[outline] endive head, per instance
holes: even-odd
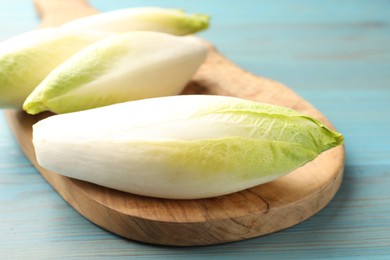
[[[35,114],[47,110],[57,113],[66,113],[128,101],[147,98],[179,94],[205,59],[207,52],[206,46],[197,38],[190,36],[177,36],[155,32],[130,32],[119,34],[91,45],[76,54],[52,71],[28,97],[24,103],[23,107],[29,114]]]
[[[177,35],[183,35],[192,34],[208,28],[210,20],[210,16],[203,14],[189,14],[182,10],[156,7],[141,7],[137,8],[132,8],[102,13],[74,20],[63,25],[63,27],[68,28],[88,29],[118,32],[125,32],[137,30],[162,32]]]
[[[52,116],[34,125],[34,144],[38,160],[42,166],[67,176],[88,181],[112,188],[143,195],[167,198],[205,198],[230,193],[258,185],[278,178],[314,159],[323,152],[341,144],[343,140],[342,135],[330,129],[317,120],[287,108],[269,105],[230,97],[195,95],[186,95],[146,99],[78,112]]]

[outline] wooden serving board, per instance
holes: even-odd
[[[327,151],[311,162],[289,174],[275,181],[233,194],[208,199],[190,200],[172,200],[144,197],[117,191],[59,175],[44,169],[37,164],[31,140],[32,134],[32,125],[49,114],[30,116],[21,111],[9,110],[5,112],[10,127],[24,152],[42,175],[67,202],[89,220],[101,227],[121,236],[134,240],[157,244],[186,246],[193,245],[206,245],[246,239],[278,231],[292,226],[312,216],[330,202],[341,185],[344,166],[344,147],[340,146]],[[232,96],[290,107],[313,116],[331,127],[329,120],[311,105],[292,91],[278,82],[253,75],[240,69],[218,53],[214,47],[210,46],[210,53],[207,60],[187,87],[183,94],[195,93]],[[98,12],[84,1],[76,0],[35,0],[36,6],[42,18],[42,26],[53,26],[78,17]]]

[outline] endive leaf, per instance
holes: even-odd
[[[41,81],[56,67],[67,59],[76,52],[88,45],[112,34],[100,32],[57,29],[52,29],[42,29],[29,32],[5,41],[0,44],[0,107],[21,108],[23,103],[26,98]]]
[[[167,33],[177,35],[185,35],[194,33],[208,28],[210,19],[209,16],[202,14],[188,14],[181,10],[155,7],[141,7],[137,8],[131,8],[102,13],[77,19],[69,22],[62,26],[66,28],[87,29],[116,32],[141,31],[154,31]]]
[[[24,109],[31,114],[35,114],[47,110],[57,113],[64,113],[82,110],[128,101],[146,98],[179,94],[205,59],[207,52],[207,48],[199,39],[189,36],[175,36],[163,33],[151,32],[130,32],[114,36],[91,45],[77,53],[50,73],[47,77],[31,94],[24,103]]]
[[[317,120],[290,109],[231,97],[198,95],[185,95],[147,99],[130,102],[79,112],[53,116],[34,125],[33,141],[38,161],[43,167],[67,176],[87,181],[115,189],[137,194],[164,198],[187,199],[211,197],[238,191],[271,181],[284,175],[314,159],[323,152],[343,143],[343,135],[329,129]]]

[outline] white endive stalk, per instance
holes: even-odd
[[[318,121],[289,109],[230,97],[198,95],[184,95],[141,100],[73,113],[53,116],[43,120],[33,126],[33,141],[38,163],[48,169],[63,175],[134,194],[164,198],[189,199],[211,197],[235,192],[274,180],[309,162],[324,151],[341,144],[344,140],[342,135],[329,129]]]
[[[66,28],[87,29],[116,32],[141,31],[152,31],[163,32],[176,35],[185,35],[194,33],[207,28],[209,25],[209,16],[202,14],[188,14],[181,10],[155,7],[141,7],[135,8],[124,9],[108,12],[98,14],[81,18],[67,23],[62,26]]]
[[[64,113],[77,111],[128,101],[146,98],[175,95],[180,93],[206,58],[207,48],[199,39],[191,36],[175,36],[163,33],[151,32],[130,32],[113,36],[91,45],[74,55],[50,73],[45,79],[29,96],[26,100],[23,107],[29,114],[35,114],[47,110],[57,113]]]
[[[41,81],[56,67],[67,59],[76,52],[88,45],[112,34],[113,33],[88,31],[70,30],[51,28],[53,29],[41,29],[25,33],[0,43],[0,108],[8,107],[9,108],[21,108],[23,103],[26,98]]]

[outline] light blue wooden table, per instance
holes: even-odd
[[[200,35],[212,42],[228,57],[242,67],[252,72],[281,81],[293,89],[323,112],[346,137],[346,165],[343,185],[333,201],[319,213],[303,223],[284,231],[245,241],[207,247],[185,248],[154,246],[126,240],[111,234],[90,223],[65,203],[41,177],[22,153],[9,130],[1,112],[0,119],[0,259],[98,259],[126,258],[191,259],[221,258],[232,259],[293,259],[334,258],[390,259],[390,45],[390,1],[336,1],[258,1],[215,1],[144,0],[96,1],[91,4],[103,11],[133,6],[152,5],[183,8],[191,12],[204,12],[213,16],[211,28]],[[27,0],[1,0],[0,5],[0,41],[33,28],[38,24],[31,2]]]

